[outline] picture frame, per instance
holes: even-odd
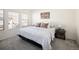
[[[50,12],[42,12],[40,13],[41,19],[50,19]]]

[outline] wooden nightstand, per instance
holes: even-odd
[[[65,39],[65,30],[60,28],[59,28],[55,30],[55,37],[58,38],[66,40]]]

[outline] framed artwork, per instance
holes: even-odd
[[[41,15],[41,19],[50,19],[50,12],[41,12],[40,17]]]

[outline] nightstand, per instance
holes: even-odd
[[[55,37],[58,38],[66,40],[65,39],[65,32],[67,32],[63,29],[59,28],[55,30]]]

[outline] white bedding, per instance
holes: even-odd
[[[38,43],[42,45],[43,49],[46,50],[51,49],[51,43],[50,45],[51,40],[55,39],[54,38],[54,34],[55,30],[54,28],[50,29],[42,28],[30,26],[29,27],[21,28],[18,33],[18,34],[23,36]]]

